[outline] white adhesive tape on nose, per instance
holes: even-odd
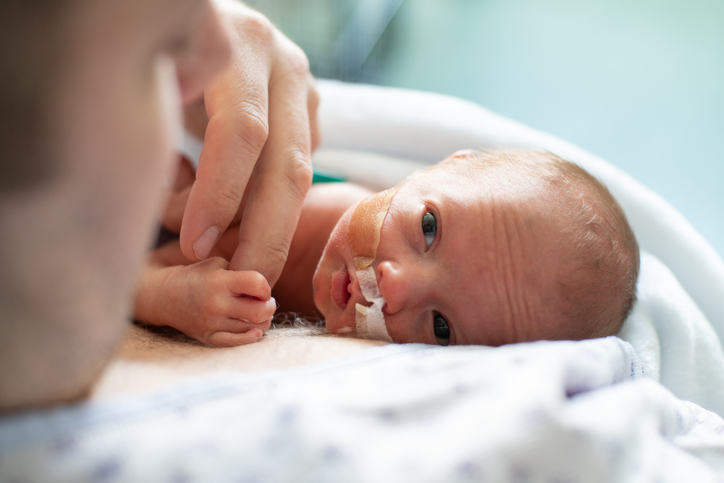
[[[371,266],[365,269],[356,271],[360,287],[363,295],[367,301],[373,304],[369,307],[359,304],[355,305],[356,336],[362,338],[393,342],[387,331],[382,309],[385,304],[385,299],[381,296],[375,275],[374,268]]]
[[[363,270],[357,270],[356,274],[363,296],[368,302],[372,302],[376,299],[382,297],[379,291],[374,268],[370,266]]]

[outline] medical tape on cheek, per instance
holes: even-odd
[[[387,331],[382,310],[386,302],[380,293],[375,272],[372,264],[376,258],[376,254],[380,239],[381,228],[392,200],[399,189],[393,188],[369,197],[358,205],[353,214],[348,229],[348,238],[353,255],[357,277],[364,298],[373,305],[367,307],[361,304],[356,304],[355,309],[356,334],[358,337],[393,342]]]

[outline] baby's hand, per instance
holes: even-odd
[[[220,257],[214,257],[191,265],[169,267],[170,271],[164,281],[163,298],[156,299],[163,313],[164,324],[171,326],[204,343],[219,347],[230,347],[257,342],[269,327],[276,308],[276,302],[271,296],[271,289],[267,281],[260,273],[251,271],[228,271],[229,262]]]

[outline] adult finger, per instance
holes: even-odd
[[[209,118],[195,183],[191,190],[183,220],[180,237],[182,252],[192,260],[200,260],[206,258],[220,236],[226,229],[237,212],[249,179],[269,134],[268,109],[269,96],[268,87],[271,69],[269,52],[273,37],[273,26],[263,17],[257,14],[244,17],[244,29],[236,28],[233,43],[244,48],[236,51],[230,68],[205,92],[205,105]]]
[[[201,260],[206,258],[220,236],[226,229],[237,212],[256,159],[260,153],[266,137],[267,127],[263,124],[266,113],[260,104],[254,107],[249,104],[240,107],[240,111],[220,113],[210,119],[197,173],[197,178],[190,191],[181,229],[181,246],[184,253],[190,260]]]
[[[162,219],[163,226],[175,233],[180,233],[183,218],[192,186],[190,185],[179,191],[169,190],[167,196],[167,206]],[[244,208],[249,191],[249,187],[252,183],[250,181],[240,203],[240,205],[230,221],[229,226],[236,224],[241,220]],[[235,233],[235,239],[238,237]],[[229,251],[230,254],[234,252]]]
[[[307,108],[308,112],[311,142],[311,152],[315,152],[321,141],[321,134],[318,122],[319,93],[318,92],[311,73],[308,73],[308,97]]]
[[[308,66],[305,55],[299,51],[300,57],[293,61],[288,61],[286,73],[270,85],[269,115],[270,135],[255,169],[255,178],[240,226],[238,247],[230,264],[231,270],[253,270],[262,273],[273,287],[286,261],[290,244],[297,224],[303,201],[312,179],[310,122],[308,110]],[[293,45],[288,47],[298,49]]]

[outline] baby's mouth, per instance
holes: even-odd
[[[345,266],[332,278],[331,291],[331,296],[333,301],[337,307],[343,310],[347,307],[351,295],[349,291],[350,279],[349,273],[347,267]]]

